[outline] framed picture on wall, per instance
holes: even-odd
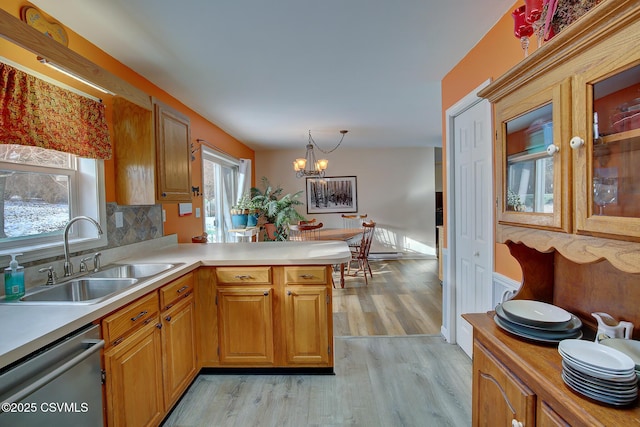
[[[307,214],[338,213],[354,213],[358,211],[357,204],[357,180],[356,176],[345,176],[341,177],[306,178],[307,210]]]

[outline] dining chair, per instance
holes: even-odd
[[[367,270],[372,278],[372,271],[368,259],[371,245],[373,238],[376,224],[373,220],[369,222],[363,222],[362,225],[363,230],[360,242],[357,246],[350,247],[351,253],[351,259],[348,264],[347,269],[347,274],[349,275],[351,271],[351,265],[354,261],[358,263],[358,268],[354,273],[355,277],[359,271],[362,271],[365,279],[365,284],[368,285]]]
[[[293,224],[289,225],[289,231],[288,240],[319,240],[319,230],[323,227],[323,223],[318,223],[309,225],[307,224]]]
[[[341,215],[343,222],[343,228],[359,228],[362,222],[368,218],[368,214],[349,214],[347,215],[343,214]]]

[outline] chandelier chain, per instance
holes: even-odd
[[[315,141],[312,137],[309,129],[309,141],[313,143],[318,149],[320,151],[325,154],[329,154],[336,150],[341,144],[346,134],[346,132],[341,132],[342,136],[340,140],[336,146],[332,149],[328,151],[323,150]]]

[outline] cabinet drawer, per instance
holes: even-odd
[[[220,267],[216,269],[216,276],[218,284],[272,284],[272,267]]]
[[[160,304],[161,309],[165,310],[172,307],[180,298],[183,298],[193,293],[194,286],[193,273],[189,273],[162,287],[159,292]]]
[[[157,292],[153,292],[113,314],[105,318],[102,323],[104,338],[106,345],[113,345],[117,344],[127,335],[143,325],[155,320],[158,310],[158,296]]]
[[[284,277],[285,285],[296,284],[327,284],[327,266],[301,266],[299,267],[284,267]]]

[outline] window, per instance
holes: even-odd
[[[63,231],[66,224],[73,216],[86,215],[98,220],[106,233],[103,174],[103,162],[99,160],[83,159],[66,153],[29,146],[6,144],[0,144],[0,245],[2,253],[15,252],[23,252],[22,260],[26,261],[59,254],[63,239]],[[106,234],[99,237],[93,228],[79,224],[70,231],[70,239],[73,243],[73,252],[106,245]]]
[[[227,241],[227,230],[231,229],[230,209],[237,197],[238,189],[239,161],[212,151],[203,147],[203,180],[204,228],[208,235],[208,241],[216,243]]]

